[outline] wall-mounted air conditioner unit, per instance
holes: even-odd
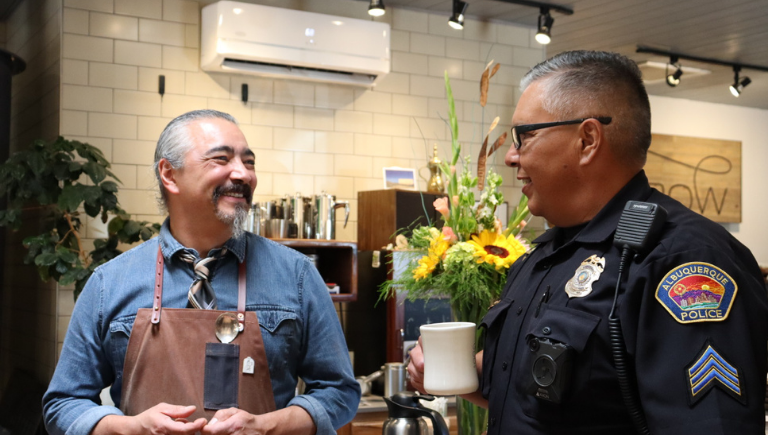
[[[363,86],[372,87],[377,80],[390,71],[390,28],[388,24],[274,7],[229,1],[221,1],[202,8],[201,41],[201,69],[208,71],[219,71]]]

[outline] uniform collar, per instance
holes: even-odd
[[[627,201],[632,200],[645,200],[651,195],[652,191],[645,173],[642,169],[611,199],[573,240],[582,243],[598,243],[603,242],[613,235],[617,226],[619,219]],[[552,228],[533,241],[536,244],[551,242],[556,236],[558,228]]]
[[[164,257],[169,259],[176,255],[178,251],[185,250],[189,250],[195,252],[193,249],[185,247],[174,238],[170,230],[170,221],[167,217],[161,227],[159,235],[160,246]],[[246,248],[246,236],[244,232],[243,235],[236,239],[231,237],[224,245],[228,251],[236,256],[240,264],[245,260]]]

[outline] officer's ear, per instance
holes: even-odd
[[[178,194],[180,190],[176,178],[178,174],[177,170],[173,167],[167,159],[164,158],[159,161],[158,166],[158,170],[160,181],[168,194]]]
[[[579,161],[581,165],[587,165],[593,162],[606,145],[603,126],[597,119],[587,119],[579,126],[580,156]]]

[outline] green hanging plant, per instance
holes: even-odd
[[[22,210],[41,209],[50,215],[44,221],[44,233],[25,238],[22,243],[28,250],[24,258],[25,265],[34,263],[42,280],[53,279],[62,285],[75,284],[75,300],[95,268],[123,252],[117,248],[120,243],[133,243],[147,240],[160,231],[160,224],[132,220],[129,214],[118,205],[117,196],[119,179],[109,170],[110,164],[99,149],[89,144],[59,137],[50,144],[40,140],[34,141],[31,146],[12,155],[0,168],[0,194],[7,196],[8,207],[0,212],[0,225],[17,231],[21,226]],[[94,249],[88,253],[84,247],[81,235],[83,213],[94,218],[99,217],[104,224],[109,220],[107,238],[94,240]]]

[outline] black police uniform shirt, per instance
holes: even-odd
[[[638,395],[651,435],[721,434],[764,434],[764,407],[768,329],[768,299],[762,276],[753,255],[721,226],[685,208],[682,204],[650,187],[642,170],[588,223],[572,238],[562,229],[551,229],[533,242],[538,246],[512,266],[500,301],[491,308],[481,324],[487,328],[483,364],[482,393],[490,403],[488,435],[547,434],[634,434],[630,415],[622,399],[611,352],[608,325],[618,274],[620,252],[611,242],[625,203],[630,200],[657,203],[669,212],[659,240],[647,255],[635,258],[625,270],[618,308],[629,360],[633,362]],[[574,352],[570,377],[560,404],[541,399],[531,393],[533,359],[538,355],[529,344],[537,338],[567,344]],[[569,298],[565,285],[579,281],[589,294]],[[601,274],[596,273],[600,260],[604,261]]]

